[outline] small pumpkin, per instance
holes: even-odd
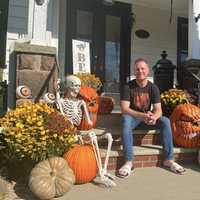
[[[95,178],[97,173],[97,165],[94,150],[93,152],[93,147],[90,145],[77,145],[64,154],[64,157],[67,161],[69,165],[73,171],[75,175],[76,179],[76,183],[80,184],[89,182]]]
[[[39,162],[32,170],[29,179],[29,186],[31,191],[38,197],[43,200],[47,199],[51,199],[55,197],[59,197],[63,195],[68,191],[70,190],[71,186],[71,185],[75,183],[75,178],[74,174],[72,170],[68,165],[66,161],[66,160],[61,157],[53,157],[46,160]]]
[[[200,108],[192,104],[187,103],[189,104],[181,104],[177,106],[176,107],[172,113],[170,117],[171,124],[172,128],[173,137],[176,144],[183,147],[194,148],[199,147],[200,145]]]
[[[85,115],[83,115],[83,117],[79,126],[78,127],[79,130],[89,130],[95,126],[97,121],[97,114],[99,106],[98,95],[95,89],[92,88],[84,85],[81,85],[80,92],[79,91],[80,98],[82,98],[86,103],[86,104],[91,121],[92,119],[93,125],[89,125],[88,123]]]

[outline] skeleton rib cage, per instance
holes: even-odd
[[[60,105],[62,108],[62,110],[58,107],[61,112],[63,111],[63,113],[71,122],[73,124],[76,126],[79,126],[80,125],[83,114],[82,111],[83,113],[81,106],[82,108],[83,102],[83,101],[78,99],[75,101],[76,100],[65,99],[61,98],[59,101]]]

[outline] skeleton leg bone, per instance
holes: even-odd
[[[96,159],[99,172],[100,179],[99,183],[103,184],[108,187],[112,187],[116,186],[116,183],[112,180],[110,179],[114,179],[114,176],[110,175],[112,174],[107,173],[107,169],[108,161],[112,144],[112,137],[110,133],[104,134],[106,135],[102,137],[108,139],[108,146],[105,160],[104,165],[102,168],[102,163],[100,153],[98,144],[97,137],[95,133],[95,132],[90,131],[92,132],[89,132],[89,136],[90,136],[93,147],[95,154]]]

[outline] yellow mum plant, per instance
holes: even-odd
[[[175,107],[180,104],[187,103],[191,102],[192,101],[190,96],[186,91],[179,89],[170,89],[167,91],[163,91],[165,92],[161,93],[161,98],[162,108],[165,115],[169,116],[172,112]]]
[[[74,75],[76,76],[81,80],[81,84],[95,89],[95,90],[99,90],[102,86],[102,83],[99,77],[97,77],[93,74],[87,73],[78,73]]]
[[[0,133],[0,145],[5,146],[8,154],[14,156],[19,159],[23,159],[25,158],[37,161],[45,159],[48,157],[56,155],[62,155],[75,141],[75,134],[76,128],[72,125],[68,119],[54,109],[43,103],[34,104],[29,102],[21,105],[14,110],[8,112],[4,117],[0,119],[0,126],[2,127]]]

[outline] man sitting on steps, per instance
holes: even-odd
[[[178,174],[183,174],[185,171],[185,169],[174,161],[173,160],[173,141],[171,128],[170,121],[167,117],[162,116],[162,111],[161,107],[160,94],[158,87],[147,79],[149,72],[149,65],[145,59],[140,58],[135,61],[133,70],[135,75],[136,79],[132,80],[126,85],[121,88],[121,100],[122,122],[122,128],[123,150],[125,160],[125,164],[118,170],[117,175],[122,178],[128,177],[131,173],[133,168],[133,131],[141,122],[143,122],[148,125],[155,125],[155,127],[160,129],[165,158],[163,162],[163,166],[168,168],[172,171]]]

